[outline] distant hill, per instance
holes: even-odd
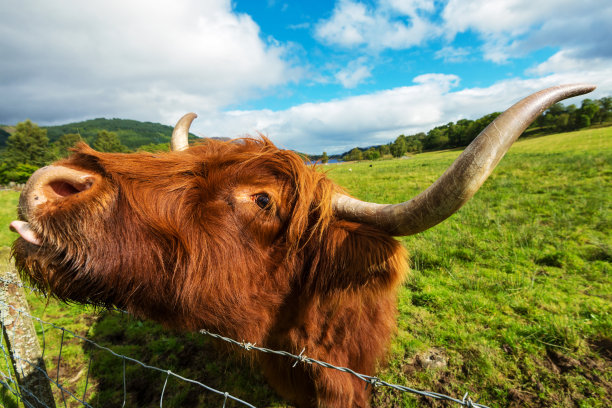
[[[134,120],[120,119],[110,119],[99,118],[90,120],[62,125],[42,127],[46,130],[51,143],[65,134],[72,133],[80,134],[83,139],[91,145],[99,131],[105,130],[117,133],[122,144],[131,149],[135,149],[143,145],[151,144],[169,143],[173,129],[172,126],[149,122],[142,122]],[[198,139],[195,135],[190,134],[190,140]]]

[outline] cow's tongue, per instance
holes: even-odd
[[[21,221],[14,221],[10,223],[10,229],[19,234],[22,238],[31,243],[40,247],[41,243],[39,239],[31,228],[28,222]]]

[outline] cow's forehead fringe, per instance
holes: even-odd
[[[308,238],[321,235],[333,218],[331,202],[333,193],[342,190],[311,164],[306,164],[304,158],[293,151],[280,149],[264,136],[257,138],[245,138],[228,141],[206,139],[181,152],[170,152],[150,153],[146,152],[128,153],[106,153],[95,151],[84,143],[80,143],[73,149],[75,154],[61,163],[70,166],[84,167],[109,175],[124,175],[130,178],[162,183],[172,180],[177,183],[187,183],[195,175],[207,176],[209,172],[223,172],[226,183],[232,175],[245,174],[256,175],[263,172],[277,177],[279,181],[289,187],[288,205],[291,216],[288,232],[288,242],[300,243],[308,232]]]

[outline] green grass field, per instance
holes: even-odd
[[[389,364],[378,373],[386,381],[447,394],[460,398],[466,393],[488,406],[612,407],[612,254],[610,198],[612,194],[612,127],[519,140],[474,198],[453,217],[428,231],[412,237],[400,238],[411,255],[412,272],[399,293],[398,331],[392,345]],[[194,379],[263,407],[284,407],[249,361],[219,353],[212,341],[197,334],[178,334],[169,332],[150,322],[136,321],[116,313],[96,313],[90,308],[61,305],[29,294],[34,315],[74,331],[116,351],[150,364]],[[379,202],[397,202],[409,199],[432,183],[459,154],[458,150],[421,154],[412,158],[320,166],[337,182],[358,198]],[[67,336],[64,341],[59,380],[69,389],[82,396],[89,358],[93,357],[86,400],[94,406],[121,406],[123,402],[123,361]],[[127,407],[158,406],[166,375],[126,364]],[[193,386],[170,378],[164,394],[164,407],[222,406],[224,400]],[[378,387],[374,393],[374,407],[441,406],[436,402]],[[0,224],[7,226],[14,217],[18,193],[0,191]],[[60,331],[46,330],[46,365],[55,378]],[[0,228],[0,246],[8,246],[16,236]],[[4,391],[4,406],[15,406]]]

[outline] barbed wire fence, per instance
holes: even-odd
[[[240,406],[253,407],[256,406],[235,396],[195,380],[180,375],[169,370],[150,365],[129,356],[117,352],[108,347],[99,344],[66,328],[32,315],[29,310],[27,304],[23,305],[18,299],[21,294],[25,301],[24,290],[39,292],[36,288],[23,285],[15,271],[10,271],[0,275],[0,320],[4,341],[0,341],[0,348],[5,362],[0,361],[0,385],[4,388],[27,408],[56,408],[56,403],[50,388],[55,387],[61,396],[60,405],[66,407],[76,405],[91,408],[95,408],[86,400],[92,363],[92,355],[87,364],[85,386],[79,396],[65,387],[60,380],[60,363],[62,359],[62,351],[67,335],[115,357],[121,361],[123,392],[123,401],[121,407],[125,407],[127,400],[126,373],[126,362],[133,363],[145,369],[165,374],[165,380],[160,392],[159,405],[163,407],[164,396],[169,377],[197,386],[204,392],[215,394],[219,397],[219,405],[225,407],[230,400]],[[340,367],[308,357],[305,349],[298,355],[284,351],[268,349],[246,341],[238,341],[204,329],[199,333],[251,352],[272,354],[295,360],[292,367],[301,364],[312,364],[350,374],[364,382],[364,387],[384,387],[401,392],[405,392],[466,407],[489,408],[472,400],[466,392],[461,399],[438,393],[420,390],[401,385],[390,383],[377,377],[362,374],[345,367]],[[50,375],[45,366],[46,334],[50,330],[55,330],[61,333],[56,373]],[[33,321],[40,328],[42,348],[38,353],[29,355],[23,351],[23,342],[29,337],[17,324],[27,322],[34,328]],[[114,309],[117,313],[128,314],[124,310]]]

